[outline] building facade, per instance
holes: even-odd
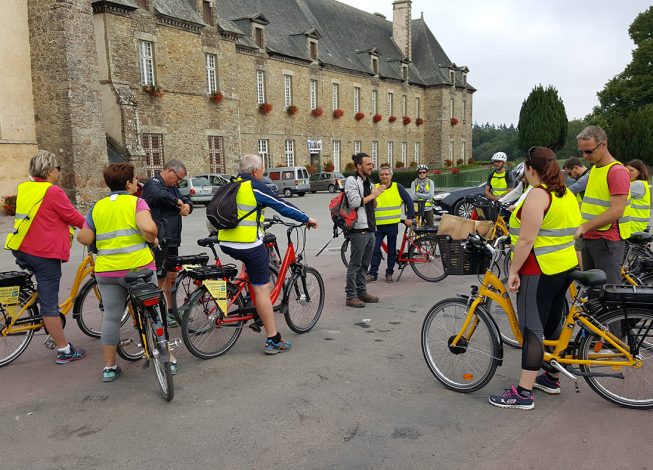
[[[330,161],[341,171],[358,150],[370,154],[378,165],[417,162],[440,166],[446,159],[465,161],[471,157],[472,97],[475,90],[467,81],[468,68],[455,65],[445,54],[423,19],[411,19],[411,0],[393,1],[393,21],[331,0],[94,0],[30,0],[29,23],[37,142],[41,148],[53,149],[71,171],[63,184],[81,200],[94,199],[94,188],[102,187],[99,169],[106,161],[129,160],[137,164],[144,175],[152,175],[173,157],[183,160],[191,174],[203,171],[235,173],[239,154],[260,153],[267,166],[310,165],[320,168]]]

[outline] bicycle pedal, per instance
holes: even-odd
[[[254,331],[258,333],[262,332],[261,331],[261,326],[255,323],[253,323],[249,325],[249,328]]]
[[[142,369],[146,369],[149,368],[150,364],[150,360],[148,359],[146,359],[143,364]]]
[[[171,351],[174,347],[175,347],[184,345],[183,344],[183,340],[180,338],[176,338],[169,340],[168,344]]]
[[[580,382],[579,381],[575,381],[575,393],[580,394],[581,392]]]
[[[54,350],[56,346],[56,344],[54,340],[49,336],[48,336],[44,342],[44,346],[48,349],[50,350]]]

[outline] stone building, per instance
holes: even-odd
[[[143,174],[153,174],[169,159],[182,158],[191,173],[203,171],[234,173],[239,154],[259,152],[268,166],[307,165],[321,167],[329,161],[342,170],[354,152],[367,151],[377,163],[420,162],[439,166],[445,159],[466,160],[471,156],[472,95],[475,90],[467,81],[468,69],[451,62],[422,18],[412,20],[410,0],[394,0],[392,22],[379,14],[371,14],[332,0],[93,0],[29,0],[29,25],[36,132],[39,147],[54,150],[68,171],[63,185],[76,191],[78,201],[93,199],[95,188],[101,186],[100,166],[108,160],[128,159],[137,163]]]

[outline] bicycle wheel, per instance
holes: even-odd
[[[341,258],[346,268],[347,267],[348,267],[350,256],[351,254],[349,248],[349,239],[347,238],[346,237],[341,246],[340,253],[341,251]]]
[[[172,296],[172,305],[171,307],[174,318],[180,325],[181,321],[181,316],[179,313],[179,309],[187,302],[191,295],[196,289],[193,279],[184,271],[178,273],[175,285],[175,295]]]
[[[168,343],[165,337],[157,335],[157,328],[155,324],[163,321],[158,307],[150,307],[143,312],[145,317],[145,333],[148,351],[150,358],[154,364],[154,368],[163,398],[167,401],[171,401],[174,396],[174,387],[170,359],[170,353],[168,347]]]
[[[485,308],[490,314],[494,320],[498,328],[503,343],[512,348],[518,349],[521,348],[521,344],[516,339],[513,333],[508,316],[508,314],[503,307],[492,300],[488,298],[485,303]],[[517,304],[516,301],[516,294],[508,289],[508,294],[516,313]]]
[[[136,361],[140,359],[144,356],[144,352],[141,335],[130,313],[129,306],[126,306],[121,322],[120,337],[120,341],[117,347],[117,352],[119,356],[128,361]]]
[[[642,361],[642,367],[620,367],[609,365],[580,365],[581,372],[590,373],[622,374],[624,378],[591,376],[584,377],[589,386],[598,394],[608,401],[623,407],[639,409],[653,409],[653,312],[635,308],[628,308],[626,321],[623,310],[610,311],[596,318],[601,324],[627,344],[627,330],[635,345],[634,356]],[[625,355],[621,353],[600,337],[588,331],[584,331],[584,337],[580,340],[578,353],[581,360],[594,359],[600,360],[602,355],[606,361],[618,361],[626,359]]]
[[[499,361],[499,336],[487,313],[481,308],[476,309],[470,327],[475,326],[469,338],[462,337],[456,346],[450,345],[462,326],[467,315],[467,300],[460,298],[449,298],[439,302],[432,307],[424,319],[421,335],[421,344],[424,357],[429,368],[439,382],[451,390],[467,393],[475,391],[486,385],[494,375]]]
[[[18,326],[29,328],[27,330],[14,333],[6,331],[4,325],[0,332],[0,367],[4,366],[10,363],[21,355],[29,345],[34,335],[36,328],[42,321],[34,305],[27,309],[21,316],[19,320],[25,319],[26,322]],[[4,324],[6,320],[4,308],[1,304],[2,311],[0,317]],[[20,299],[23,300],[27,298],[21,291]],[[20,309],[20,306],[15,307]],[[33,318],[33,320],[28,319]]]
[[[315,325],[319,319],[323,309],[325,290],[323,279],[317,270],[311,267],[304,267],[304,271],[300,276],[293,278],[288,288],[287,302],[288,302],[287,308],[284,313],[285,320],[290,329],[295,332],[300,334],[310,331]]]
[[[421,278],[430,282],[437,282],[447,277],[441,259],[437,238],[427,236],[415,239],[410,245],[408,252],[409,263],[413,271]]]
[[[244,322],[238,318],[243,316],[238,311],[244,307],[242,296],[238,295],[225,313],[219,307],[216,302],[205,287],[201,287],[189,299],[188,306],[182,316],[182,334],[183,342],[191,353],[201,359],[209,359],[217,357],[228,351],[236,341],[241,333]],[[235,286],[227,284],[227,302],[238,294]]]

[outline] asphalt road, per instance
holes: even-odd
[[[207,361],[198,360],[182,347],[175,351],[181,365],[175,380],[175,399],[169,404],[161,399],[152,369],[143,370],[140,363],[122,363],[123,377],[108,385],[101,381],[102,360],[98,341],[83,336],[72,319],[65,330],[70,340],[88,350],[87,359],[63,366],[55,365],[53,352],[43,348],[44,337],[39,335],[17,361],[0,369],[0,437],[4,447],[0,468],[99,468],[296,468],[301,469],[516,468],[652,468],[650,445],[653,434],[653,412],[628,410],[607,403],[583,383],[577,395],[571,381],[563,378],[560,397],[536,393],[536,408],[528,412],[495,408],[487,404],[487,396],[517,381],[521,352],[509,349],[494,379],[481,391],[464,395],[444,389],[429,372],[420,349],[420,327],[425,314],[436,301],[468,290],[474,277],[450,277],[438,283],[426,283],[408,268],[398,284],[375,283],[368,289],[382,300],[361,310],[344,307],[344,269],[338,252],[343,238],[335,239],[318,259],[314,256],[331,237],[331,224],[328,218],[328,194],[309,195],[291,200],[322,222],[318,230],[310,232],[306,249],[307,260],[322,273],[327,289],[326,305],[317,327],[303,336],[289,331],[281,315],[277,317],[278,327],[293,344],[291,352],[275,356],[263,355],[264,336],[246,328],[238,342],[225,356]],[[205,235],[202,207],[185,220],[182,255],[203,251],[193,241]],[[77,244],[63,275],[62,292],[69,288],[82,251]],[[4,251],[0,255],[1,270],[15,269],[11,255]],[[173,337],[180,336],[179,328],[170,330]],[[281,242],[286,235],[278,231]]]

